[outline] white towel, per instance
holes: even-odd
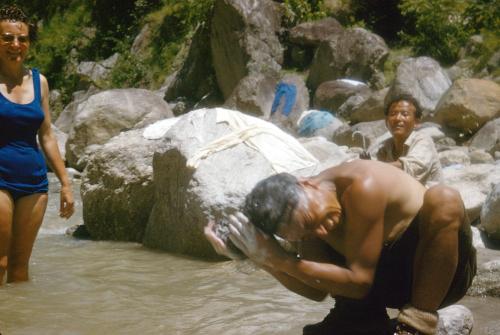
[[[200,149],[188,160],[187,165],[194,168],[198,166],[201,160],[216,152],[221,151],[241,143],[244,143],[250,147],[260,152],[270,163],[275,172],[290,172],[295,170],[312,166],[318,163],[318,160],[310,153],[293,137],[285,133],[273,124],[260,119],[243,114],[239,112],[222,108],[216,108],[216,123],[226,122],[233,131],[225,136],[219,138]]]

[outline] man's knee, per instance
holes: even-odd
[[[445,228],[453,228],[458,230],[465,218],[465,212],[463,202],[460,193],[456,190],[450,187],[442,185],[436,185],[427,190],[424,196],[424,203],[422,209],[422,213],[424,218],[425,224],[424,226],[433,230]]]

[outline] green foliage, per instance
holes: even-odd
[[[146,17],[146,21],[151,24],[153,32],[150,54],[148,62],[154,73],[158,73],[162,74],[169,73],[177,66],[176,61],[178,54],[190,40],[196,27],[209,21],[215,0],[186,0],[181,2],[173,0],[164,0],[161,8]],[[154,82],[160,76],[153,76]]]
[[[468,5],[465,10],[464,15],[466,19],[466,25],[470,31],[472,31],[475,33],[479,33],[483,30],[496,31],[496,33],[500,33],[500,0],[473,0],[475,1],[470,1]]]
[[[91,12],[92,20],[97,30],[94,45],[95,45],[93,59],[106,58],[115,52],[119,51],[122,43],[131,44],[135,35],[139,32],[140,24],[142,24],[143,18],[146,13],[156,8],[160,5],[160,0],[92,0]]]
[[[398,32],[403,28],[403,18],[398,7],[400,0],[367,1],[365,0],[350,0],[349,3],[351,14],[347,17],[350,22],[345,22],[350,26],[354,25],[364,27],[369,30],[384,37],[385,40],[390,44],[397,42],[398,36]]]
[[[402,33],[402,40],[411,46],[418,55],[429,55],[446,64],[451,64],[457,61],[460,48],[464,45],[471,33],[466,24],[464,17],[464,11],[467,4],[467,0],[436,0],[432,1],[424,0],[403,0],[400,5],[401,12],[405,18],[414,23],[412,31],[408,29]]]
[[[57,12],[43,26],[39,33],[38,41],[32,45],[28,62],[31,66],[37,67],[48,79],[51,86],[59,88],[68,95],[74,91],[76,86],[76,78],[73,76],[65,77],[65,70],[71,60],[71,50],[74,49],[80,52],[84,51],[90,44],[91,36],[85,36],[82,32],[83,28],[90,23],[90,12],[83,0],[81,5],[74,1],[72,9],[62,12]]]
[[[159,7],[146,15],[140,20],[141,24],[148,23],[152,34],[149,47],[138,54],[131,54],[130,49],[131,39],[123,40],[115,45],[114,50],[120,53],[120,59],[113,69],[103,88],[124,87],[139,87],[154,88],[159,86],[161,80],[178,66],[176,62],[185,46],[189,41],[197,25],[207,21],[214,4],[214,0],[189,0],[185,1],[163,0]]]
[[[136,56],[131,54],[129,50],[122,52],[119,59],[113,68],[108,80],[104,85],[108,88],[117,88],[140,87],[148,87],[148,73],[149,73],[147,64],[142,60]]]
[[[288,28],[292,27],[303,22],[317,20],[326,17],[326,13],[324,9],[323,0],[284,0],[283,2],[285,10],[284,22],[283,25]]]

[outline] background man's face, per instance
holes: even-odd
[[[386,124],[388,129],[394,137],[404,140],[410,135],[414,128],[417,122],[416,113],[416,109],[414,105],[410,102],[403,100],[392,103],[390,107],[389,106],[389,111],[386,117]]]

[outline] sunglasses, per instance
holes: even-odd
[[[30,40],[28,35],[19,35],[5,34],[1,34],[0,36],[0,40],[4,43],[2,44],[12,44],[17,38],[18,43],[21,44],[27,44],[29,41]]]

